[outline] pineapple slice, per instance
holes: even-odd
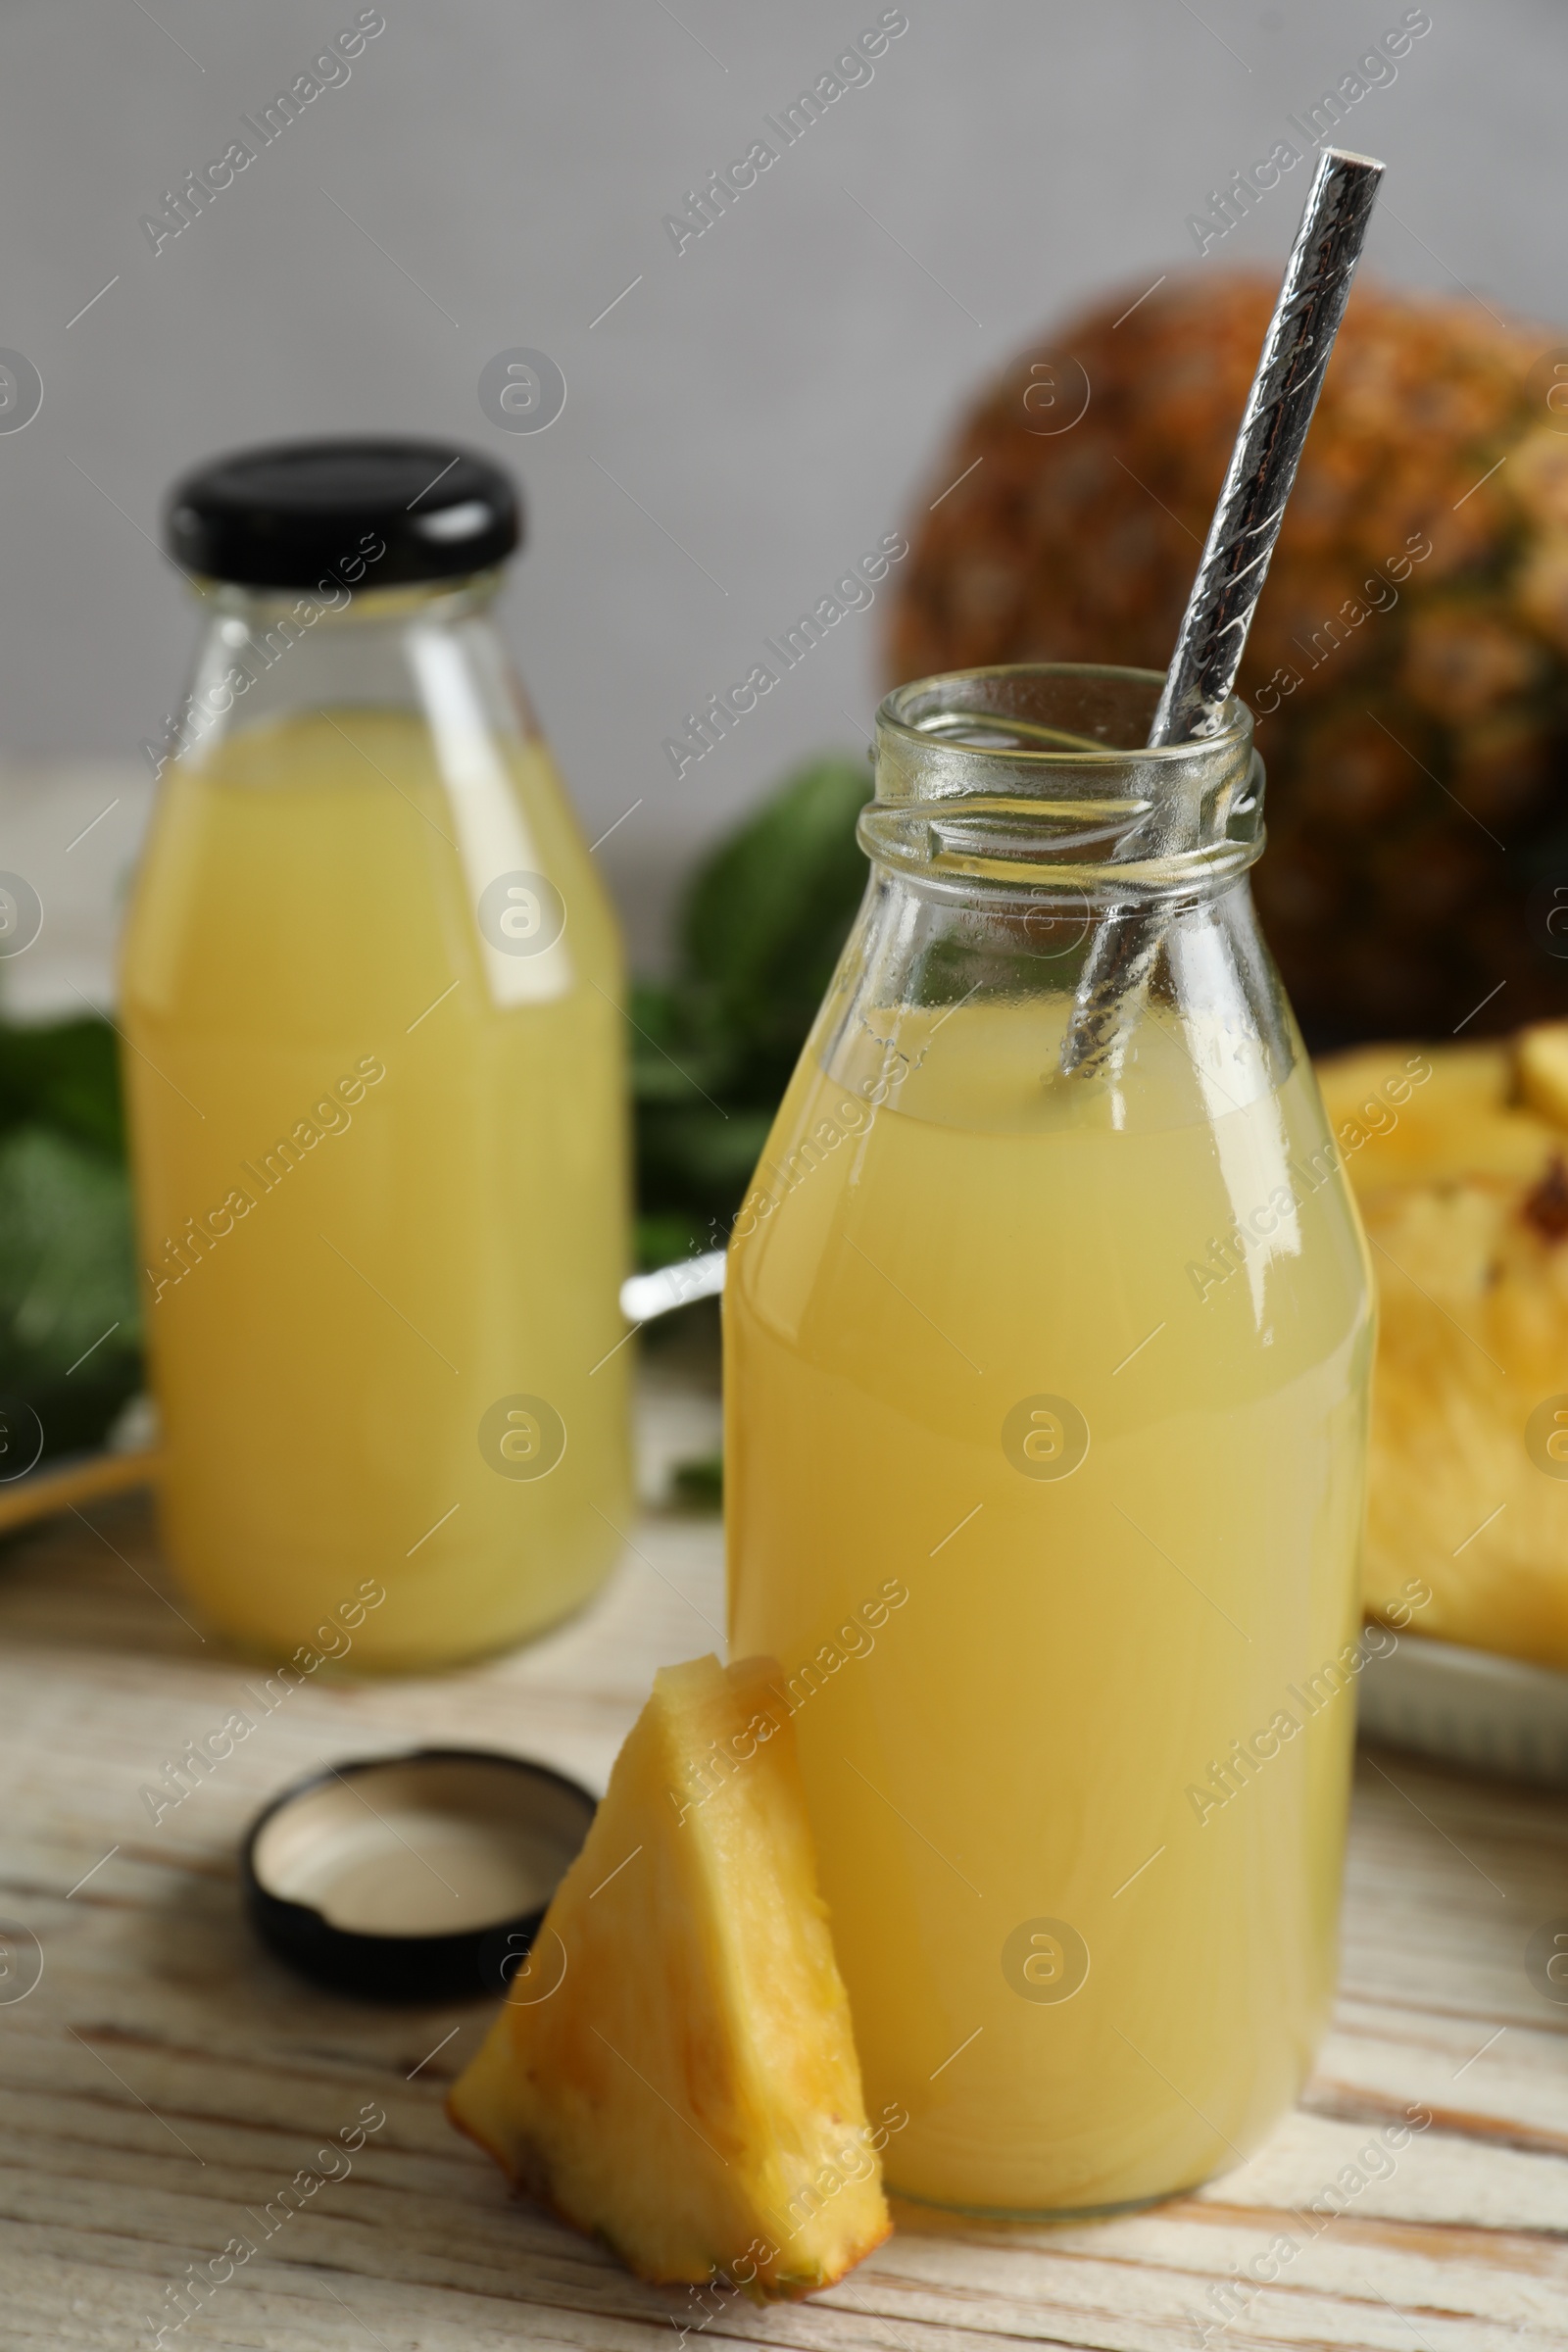
[[[849,2010],[820,1897],[789,1714],[772,1661],[757,1658],[722,1669],[711,1655],[662,1672],[622,1748],[584,1847],[559,1887],[531,1954],[483,2046],[451,2091],[448,2113],[523,2188],[579,2229],[602,2235],[638,2275],[657,2282],[710,2283],[717,2273],[758,2299],[803,2294],[833,2283],[890,2233],[877,2151],[887,2135],[867,2128]]]
[[[1519,1082],[1524,1101],[1531,1109],[1560,1127],[1568,1127],[1568,1021],[1544,1022],[1524,1029],[1519,1035],[1517,1049]]]

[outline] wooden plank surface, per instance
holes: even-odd
[[[0,2345],[4,2352],[132,2352],[174,2316],[166,2287],[258,2223],[281,2188],[368,2110],[385,2122],[165,2344],[249,2352],[479,2352],[526,2342],[626,2352],[678,2338],[954,2352],[1005,2339],[1116,2349],[1344,2345],[1396,2352],[1487,2352],[1568,2344],[1568,2013],[1531,1984],[1524,1945],[1542,1922],[1568,1915],[1568,1817],[1559,1797],[1463,1777],[1393,1752],[1362,1756],[1356,1784],[1340,1993],[1334,2027],[1302,2103],[1249,2165],[1194,2196],[1134,2217],[1051,2229],[950,2223],[907,2208],[893,2238],[842,2286],[809,2303],[760,2312],[730,2293],[701,2298],[640,2286],[602,2251],[507,2196],[496,2171],[444,2121],[443,2090],[476,2045],[489,2012],[471,2005],[380,2011],[312,1992],[253,1946],[237,1909],[234,1849],[248,1818],[281,1783],[328,1759],[449,1739],[530,1752],[601,1787],[657,1664],[721,1645],[722,1545],[716,1521],[649,1508],[610,1588],[586,1616],[520,1655],[442,1680],[307,1684],[155,1828],[138,1793],[184,1742],[220,1725],[253,1669],[204,1642],[178,1612],[140,1505],[116,1502],[0,1550],[0,1920],[37,1938],[44,1969],[32,1991],[0,2005]],[[666,1374],[645,1400],[646,1474],[711,1444],[712,1396]],[[1411,2108],[1432,2122],[1390,2150]]]

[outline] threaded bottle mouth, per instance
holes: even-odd
[[[941,889],[998,888],[1131,902],[1208,895],[1246,871],[1261,853],[1263,769],[1251,743],[1251,713],[1232,697],[1213,735],[1152,750],[1145,744],[1163,681],[1158,672],[1102,665],[1037,663],[946,673],[900,687],[887,697],[876,717],[876,797],[860,817],[860,843],[875,861]]]

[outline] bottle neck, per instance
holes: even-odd
[[[1220,892],[1242,877],[1262,852],[1262,765],[1252,748],[1250,714],[1234,701],[1213,736],[1152,751],[1145,744],[1162,683],[1157,673],[1068,665],[1022,665],[937,677],[895,692],[877,714],[876,796],[861,816],[860,840],[877,868],[922,892],[990,906],[1010,901],[1034,909],[1176,906]]]
[[[351,584],[335,571],[308,590],[260,589],[217,580],[197,583],[204,623],[188,688],[177,710],[166,714],[163,741],[143,746],[157,773],[171,757],[197,760],[226,735],[306,712],[350,708],[405,709],[428,713],[433,696],[471,704],[486,725],[513,734],[531,732],[533,725],[490,621],[490,609],[504,575],[497,569],[442,581],[376,588],[366,582]]]
[[[811,1056],[852,1097],[922,1117],[1029,1123],[1049,1092],[1058,1113],[1112,1124],[1208,1117],[1283,1085],[1298,1052],[1290,1015],[1254,916],[1245,875],[1262,849],[1261,779],[1246,709],[1233,704],[1214,737],[1154,752],[1144,747],[1162,680],[1151,672],[1042,666],[952,674],[898,690],[878,713],[876,798],[860,816],[861,839],[872,859],[870,886],[813,1033]],[[1047,1088],[1044,1073],[1061,1073],[1072,1026],[1107,965],[1124,966],[1128,942],[1140,946],[1136,984],[1126,988],[1124,1049],[1093,1082]],[[982,1102],[991,1072],[1011,1105]]]
[[[264,634],[289,617],[300,630],[327,625],[335,629],[398,628],[416,620],[437,624],[455,623],[488,610],[506,576],[500,568],[440,580],[376,587],[373,551],[356,560],[345,559],[312,586],[284,588],[259,587],[220,580],[197,580],[192,584],[202,610],[213,620],[238,621],[251,631]]]

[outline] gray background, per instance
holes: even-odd
[[[262,8],[175,0],[10,0],[0,24],[0,207],[6,270],[0,343],[24,351],[44,376],[44,407],[26,431],[0,436],[0,753],[14,783],[0,798],[0,861],[62,872],[66,815],[122,799],[68,869],[110,888],[134,839],[142,796],[122,767],[178,693],[192,629],[183,588],[150,544],[168,479],[205,453],[261,437],[369,427],[461,437],[518,467],[531,511],[530,544],[503,606],[504,624],[592,834],[642,803],[602,851],[642,964],[657,959],[674,879],[701,838],[726,826],[800,755],[857,744],[879,693],[886,602],[845,619],[720,747],[677,783],[660,748],[691,704],[733,680],[859,553],[936,497],[940,438],[970,392],[1044,322],[1107,285],[1136,296],[1162,272],[1284,257],[1308,178],[1301,168],[1202,261],[1185,220],[1405,13],[1400,0],[1330,0],[1262,9],[1240,0],[906,0],[910,28],[714,228],[677,257],[661,220],[880,17],[880,0],[721,0],[384,1],[386,31],[191,227],[155,257],[137,221],[189,168],[206,162],[359,11],[279,0]],[[1432,0],[1433,29],[1355,110],[1345,138],[1391,164],[1367,267],[1388,278],[1566,322],[1568,22],[1545,0]],[[475,394],[484,362],[512,345],[543,348],[566,374],[567,408],[546,433],[513,436],[486,420]],[[76,763],[68,805],[39,790],[38,760]]]

